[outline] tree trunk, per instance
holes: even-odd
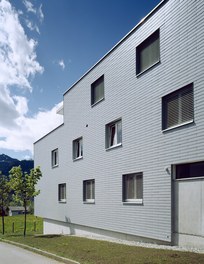
[[[3,202],[1,206],[2,218],[2,233],[4,236],[5,231],[4,218],[4,209]]]
[[[25,199],[24,204],[24,211],[25,209],[24,216],[24,238],[26,235],[26,229],[27,219],[26,221],[27,215],[27,204]]]

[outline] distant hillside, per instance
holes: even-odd
[[[34,161],[32,160],[25,160],[19,161],[18,159],[14,159],[4,154],[1,154],[0,157],[0,170],[4,176],[5,175],[8,176],[9,174],[9,172],[13,166],[18,166],[20,165],[23,171],[29,173],[30,171],[34,166]]]

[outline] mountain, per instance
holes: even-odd
[[[0,170],[4,176],[5,175],[8,176],[9,174],[9,172],[13,166],[18,166],[20,165],[23,171],[29,173],[30,171],[34,166],[34,161],[32,160],[23,160],[19,161],[18,159],[14,159],[4,154],[1,154],[0,157]]]

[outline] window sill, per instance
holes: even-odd
[[[58,164],[52,166],[53,169],[58,167],[60,165]]]
[[[136,76],[139,77],[143,74],[148,71],[152,68],[156,66],[158,64],[160,64],[160,58],[159,60],[144,70],[138,73],[136,73]]]
[[[85,204],[95,204],[95,200],[88,200],[90,201],[87,200],[82,202]]]
[[[192,120],[176,125],[162,130],[163,133],[164,131],[164,133],[173,130],[171,129],[175,129],[186,125],[193,124],[194,122],[194,120]]]
[[[110,151],[109,150],[117,148],[122,146],[122,143],[120,143],[115,145],[114,145],[106,148],[106,151]]]
[[[102,98],[96,102],[91,105],[91,107],[93,107],[104,100],[105,98],[104,97]]]
[[[83,156],[79,156],[81,157],[74,158],[73,161],[77,161],[83,159]]]
[[[66,200],[62,200],[58,201],[59,203],[64,204],[66,203]]]
[[[143,199],[132,199],[124,201],[123,200],[123,204],[126,205],[143,205]]]

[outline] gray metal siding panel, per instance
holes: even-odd
[[[204,4],[200,1],[174,1],[170,0],[145,23],[85,76],[64,97],[64,125],[40,141],[35,144],[35,163],[42,165],[43,177],[40,183],[41,193],[36,200],[36,213],[45,217],[63,221],[71,221],[72,223],[167,241],[171,241],[171,176],[164,169],[176,163],[203,159],[204,149],[203,133],[204,95],[203,89],[204,81],[204,76],[202,72],[204,57],[203,18]],[[161,97],[186,85],[186,84],[194,82],[194,106],[195,124],[183,127],[166,132],[161,132]],[[160,27],[160,43],[161,63],[140,76],[136,78],[135,59],[135,48],[147,37]],[[131,206],[122,204],[122,175],[128,173],[143,171],[144,187],[144,204]],[[122,147],[105,151],[105,124],[122,117]],[[104,74],[105,84],[105,100],[92,107],[90,101],[91,83]],[[95,204],[83,204],[82,183],[88,179],[95,179]],[[82,160],[72,162],[72,141],[83,135],[84,155]],[[59,204],[57,200],[57,184],[67,182],[67,204]],[[60,163],[57,169],[50,169],[50,153],[55,147],[59,147]]]

